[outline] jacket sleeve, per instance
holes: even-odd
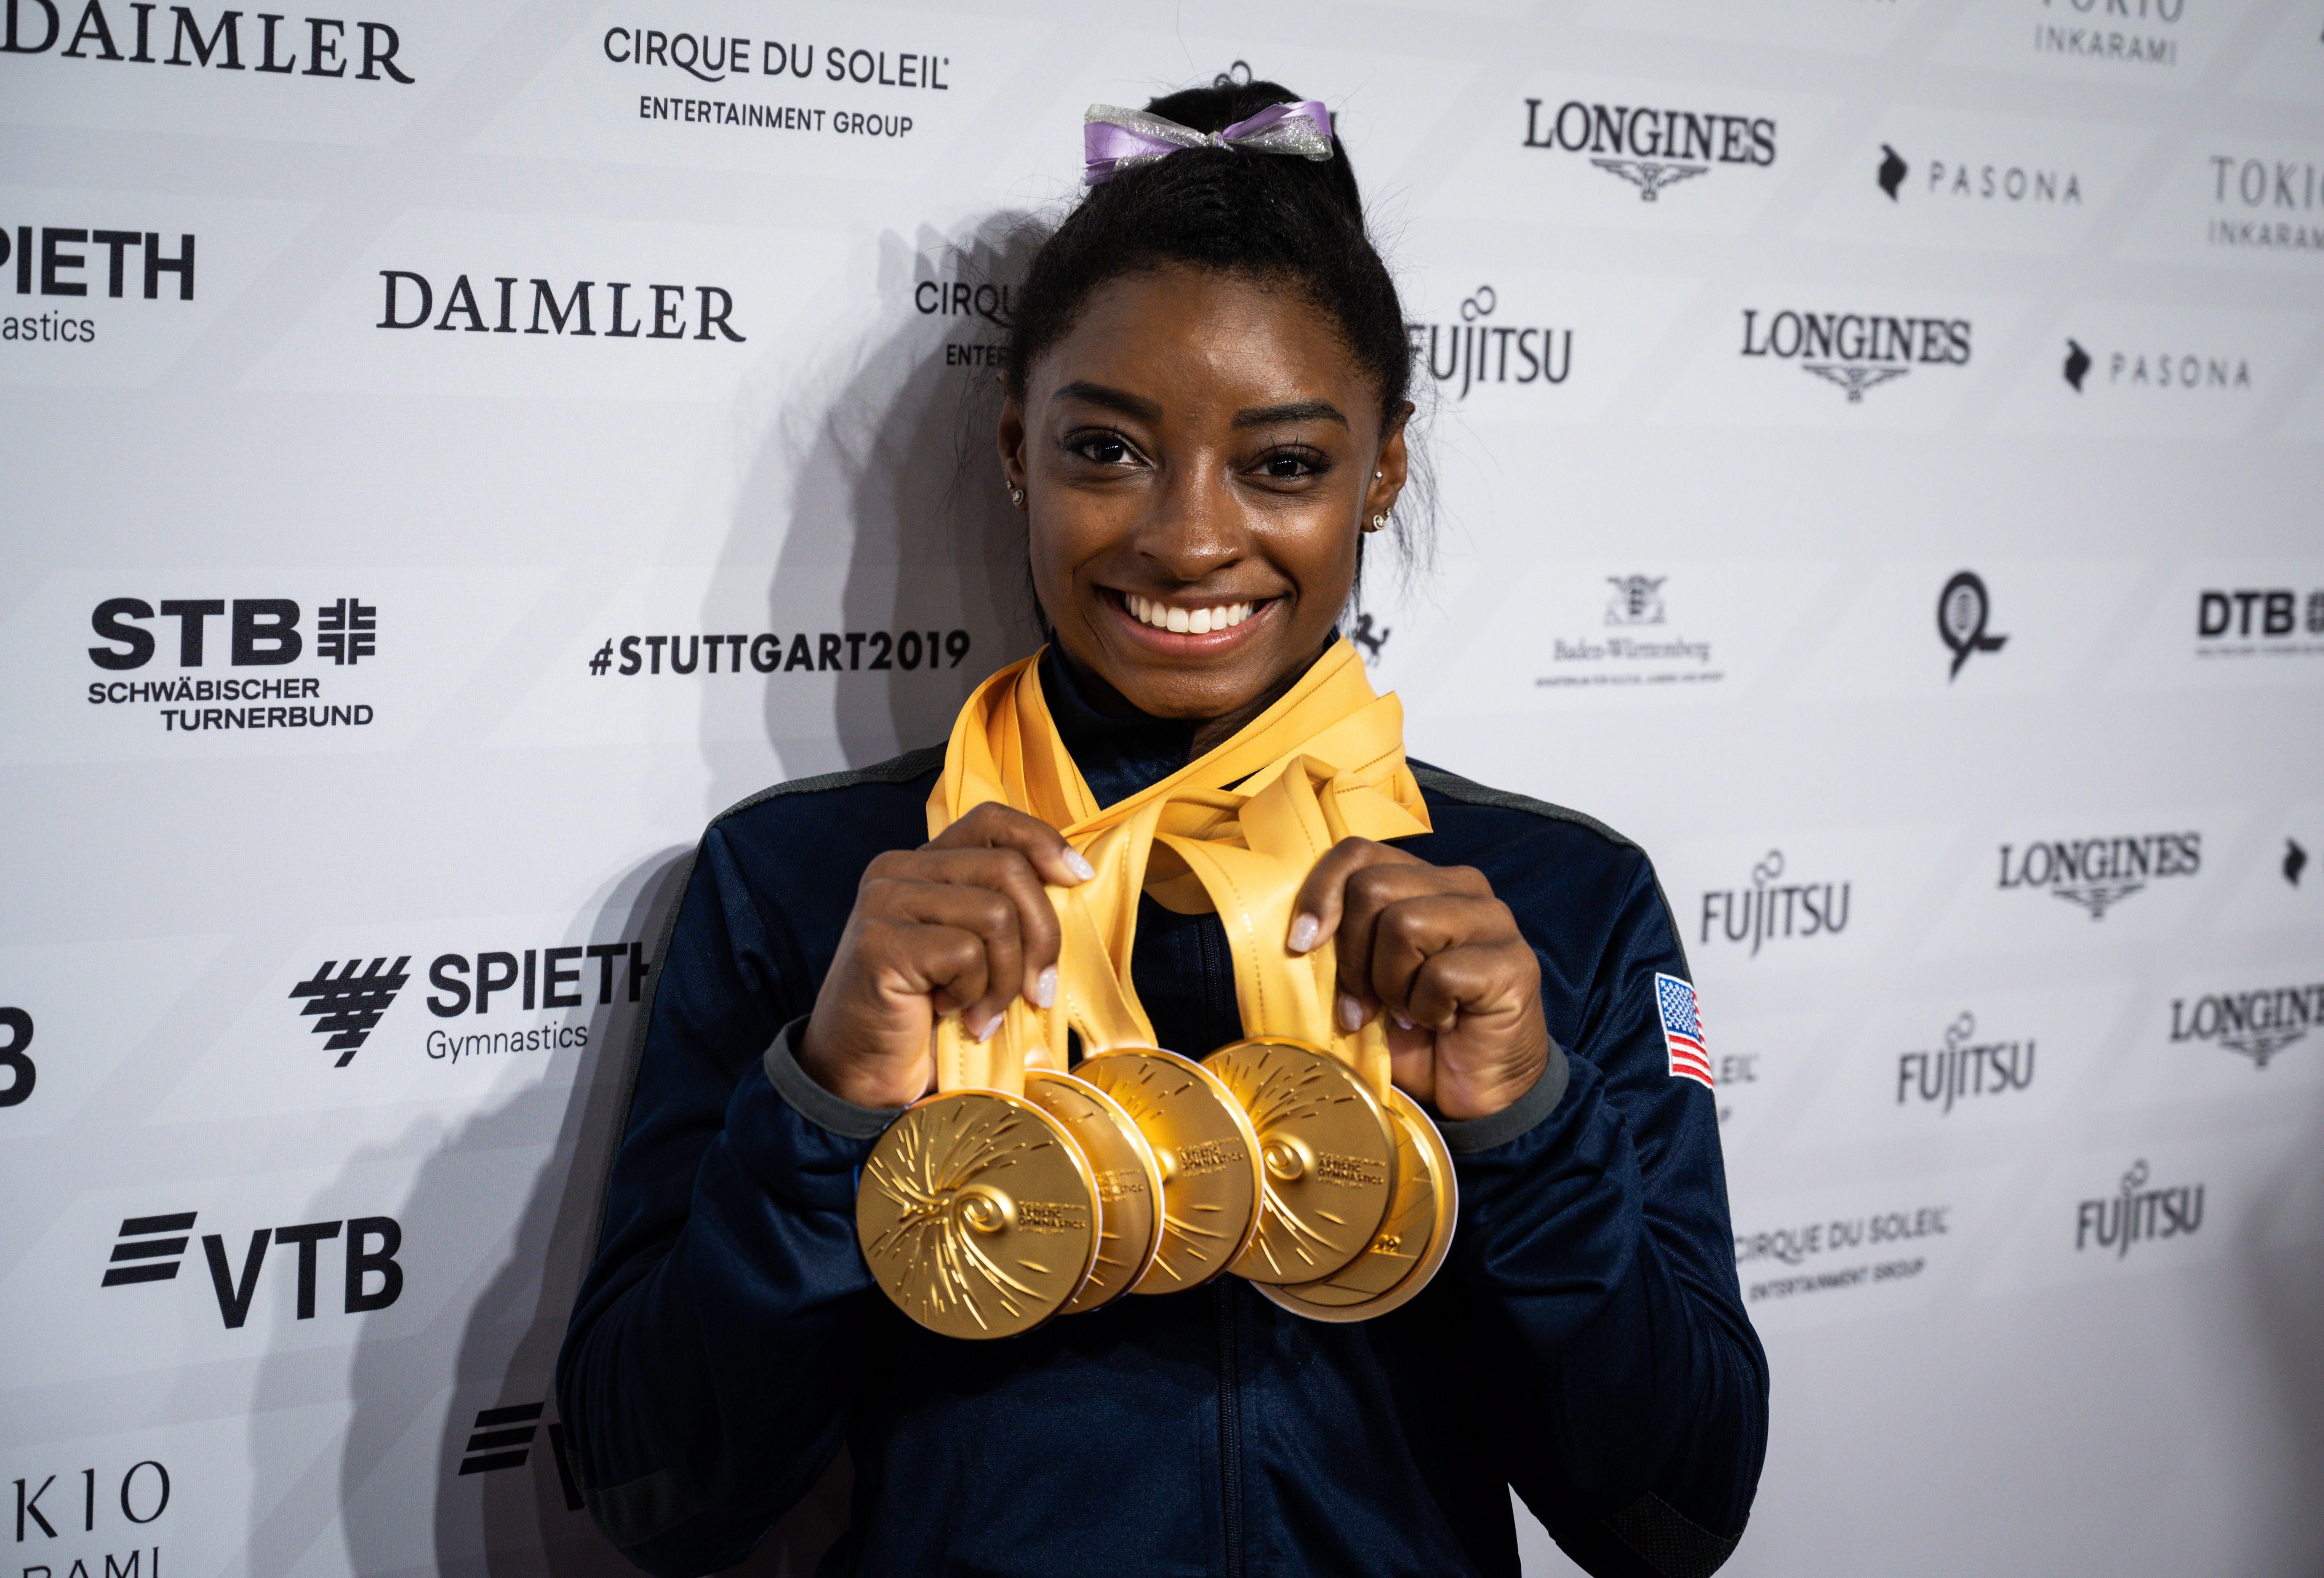
[[[1672,1074],[1655,991],[1657,973],[1691,979],[1667,908],[1645,857],[1627,849],[1596,912],[1612,918],[1575,938],[1570,910],[1553,918],[1511,904],[1542,962],[1548,1025],[1563,1047],[1534,1091],[1500,1115],[1444,1126],[1462,1194],[1452,1261],[1495,1373],[1511,1383],[1499,1394],[1498,1428],[1509,1481],[1570,1555],[1592,1573],[1705,1578],[1728,1557],[1748,1518],[1765,1451],[1768,1380],[1766,1359],[1739,1297],[1713,1094],[1702,1082]]]
[[[582,1287],[558,1363],[558,1401],[591,1514],[609,1540],[645,1570],[676,1578],[726,1566],[742,1558],[815,1482],[840,1444],[861,1352],[863,1301],[873,1287],[853,1239],[853,1174],[890,1114],[852,1105],[811,1084],[792,1058],[792,1043],[814,990],[794,949],[761,918],[718,827],[706,835],[663,955],[622,1137],[611,1170],[597,1254]]]

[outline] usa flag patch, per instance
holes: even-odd
[[[1708,1087],[1715,1086],[1705,1045],[1695,990],[1687,981],[1667,974],[1658,974],[1655,977],[1656,1001],[1666,1047],[1670,1075],[1693,1078]]]

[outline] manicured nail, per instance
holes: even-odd
[[[1057,968],[1053,965],[1044,969],[1038,978],[1033,998],[1036,1006],[1044,1010],[1051,1008],[1055,1004],[1058,978]]]
[[[993,1013],[981,1027],[972,1022],[964,1022],[973,1040],[980,1044],[989,1039],[1001,1024],[1004,1016],[1001,1013]]]
[[[1412,1030],[1415,1027],[1415,1021],[1400,1012],[1396,1012],[1392,1016],[1400,1028],[1407,1031]]]
[[[1351,994],[1342,992],[1337,997],[1336,1010],[1339,1024],[1343,1031],[1353,1032],[1360,1029],[1365,1018],[1360,1002]]]
[[[1065,855],[1065,863],[1079,881],[1086,881],[1093,879],[1097,873],[1094,869],[1080,853],[1068,846]]]
[[[1320,920],[1314,915],[1303,913],[1296,917],[1289,934],[1288,947],[1294,954],[1304,954],[1311,950],[1316,944],[1320,931]]]

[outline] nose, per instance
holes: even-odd
[[[1250,532],[1243,502],[1235,493],[1222,464],[1211,463],[1172,467],[1152,496],[1152,507],[1139,527],[1134,549],[1167,579],[1191,586],[1242,559],[1249,552]]]

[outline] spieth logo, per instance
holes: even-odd
[[[2183,352],[2115,350],[2107,354],[2107,388],[2199,391],[2249,392],[2254,385],[2246,359],[2236,355],[2211,356]],[[2062,370],[2065,380],[2078,394],[2085,392],[2085,380],[2096,362],[2091,353],[2070,337]]]
[[[1757,323],[1761,309],[1744,309],[1742,355],[1797,361],[1802,369],[1844,389],[1849,403],[1860,403],[1866,391],[1908,375],[1914,365],[1966,365],[1970,359],[1971,324],[1969,320],[1777,310],[1763,328]]]
[[[1594,166],[1636,187],[1642,201],[1655,202],[1665,188],[1710,173],[1714,165],[1767,166],[1775,159],[1775,124],[1774,119],[1645,106],[1619,106],[1569,101],[1545,115],[1542,99],[1527,98],[1525,147],[1587,154]]]
[[[490,324],[486,320],[494,296],[488,291],[482,309],[466,273],[458,274],[444,297],[444,309],[430,326],[437,293],[429,277],[410,270],[383,270],[383,313],[375,328],[409,330],[431,326],[435,330],[742,344],[747,339],[728,322],[735,306],[731,292],[718,286],[646,285],[636,298],[624,300],[634,287],[627,281],[604,282],[607,295],[601,330],[592,326],[597,281],[576,281],[561,291],[546,279],[488,275],[488,282],[497,287],[497,314]]]
[[[610,637],[588,659],[588,671],[594,677],[663,674],[666,652],[669,673],[682,675],[720,672],[722,651],[726,655],[726,673],[743,673],[746,652],[751,669],[758,673],[882,670],[958,668],[972,649],[973,636],[966,629],[793,632],[787,644],[775,632]]]
[[[404,1287],[404,1272],[395,1258],[403,1242],[401,1224],[392,1217],[379,1216],[303,1223],[254,1230],[238,1271],[230,1261],[226,1237],[208,1233],[201,1241],[224,1327],[235,1330],[245,1324],[271,1245],[297,1246],[296,1319],[317,1317],[319,1245],[327,1241],[343,1241],[343,1314],[355,1315],[387,1308],[396,1302]],[[106,1287],[176,1278],[189,1244],[196,1211],[124,1219],[100,1285]]]
[[[2078,172],[1984,162],[1930,161],[1925,180],[1915,187],[1927,195],[1950,198],[2064,207],[2080,206],[2084,202]],[[1892,145],[1882,143],[1882,158],[1875,171],[1877,183],[1892,201],[1897,201],[1910,170],[1906,160]]]
[[[2202,1223],[2205,1190],[2203,1183],[2149,1188],[2150,1168],[2142,1158],[2124,1175],[2116,1196],[2082,1201],[2079,1204],[2075,1247],[2078,1253],[2092,1246],[2113,1249],[2117,1260],[2126,1256],[2135,1242],[2164,1240],[2198,1232]]]
[[[1471,388],[1482,384],[1562,384],[1570,374],[1573,330],[1486,321],[1498,310],[1498,294],[1490,285],[1481,285],[1461,304],[1458,324],[1407,324],[1407,333],[1415,360],[1424,362],[1440,386],[1459,379],[1458,398],[1465,400]]]
[[[2229,212],[2209,220],[2207,239],[2211,245],[2246,250],[2324,253],[2324,226],[2312,220],[2282,217],[2288,214],[2314,216],[2324,204],[2324,181],[2319,181],[2319,168],[2315,162],[2212,154],[2209,160],[2214,172],[2214,205]]]
[[[1905,1052],[1898,1057],[1896,1104],[1939,1105],[1940,1115],[1949,1115],[1956,1101],[1967,1097],[1998,1096],[2029,1088],[2034,1076],[2036,1047],[2034,1041],[1978,1041],[1976,1017],[1965,1010],[1943,1031],[1941,1050]]]
[[[189,301],[195,298],[196,235],[181,232],[174,256],[163,252],[161,234],[125,228],[32,226],[0,226],[0,267],[14,260],[13,286],[17,297],[88,298],[97,289],[108,299],[118,300],[142,278],[143,300],[160,300],[161,275],[174,275],[174,300]],[[90,344],[97,337],[97,319],[61,312],[43,312],[36,316],[0,315],[0,341]],[[90,245],[103,249],[103,258],[78,248]]]
[[[2000,846],[2000,890],[2038,890],[2086,909],[2094,921],[2103,919],[2110,907],[2144,890],[2150,881],[2195,876],[2200,870],[2200,833],[2191,831],[2034,843],[2019,850],[2012,844]]]
[[[1847,881],[1784,882],[1785,859],[1780,851],[1772,851],[1753,868],[1749,889],[1704,891],[1699,942],[1707,946],[1719,937],[1730,944],[1749,943],[1748,956],[1755,957],[1766,943],[1775,940],[1803,940],[1841,933],[1849,920],[1853,883]]]
[[[354,66],[353,80],[414,83],[395,61],[401,42],[395,28],[381,22],[355,21],[357,37],[349,38],[346,20],[305,17],[286,26],[283,14],[257,14],[254,57],[244,64],[243,11],[221,8],[205,26],[194,7],[171,5],[169,17],[155,27],[156,5],[117,1],[109,17],[102,0],[78,0],[77,20],[56,59],[94,62],[157,63],[230,71],[346,79]],[[5,36],[0,52],[43,55],[57,46],[64,27],[57,0],[7,0]]]
[[[1665,615],[1660,588],[1668,578],[1635,574],[1606,577],[1616,589],[1604,617],[1607,625],[1658,625],[1665,623]]]
[[[591,964],[595,963],[595,1007],[638,1001],[650,966],[638,941],[462,954],[439,954],[428,967],[428,981],[437,990],[425,1000],[429,1012],[438,1020],[488,1013],[495,995],[516,992],[522,1012],[589,1007]],[[333,1067],[346,1067],[409,983],[410,955],[400,955],[391,964],[386,958],[325,960],[312,977],[290,988],[289,998],[304,1003],[300,1015],[313,1018],[312,1033],[327,1037],[323,1050],[339,1053]],[[586,1047],[591,1029],[586,1021],[464,1035],[431,1029],[423,1046],[429,1059],[456,1064],[462,1057]]]
[[[2172,1002],[2172,1042],[2211,1041],[2253,1060],[2255,1068],[2264,1069],[2273,1056],[2304,1038],[2312,1026],[2324,1020],[2324,984],[2305,984],[2201,996],[2190,1005],[2181,998]]]
[[[2040,0],[2034,40],[2034,52],[2097,60],[2170,66],[2179,63],[2179,42],[2167,32],[2182,19],[2187,0]],[[2096,25],[2080,23],[2081,17]]]

